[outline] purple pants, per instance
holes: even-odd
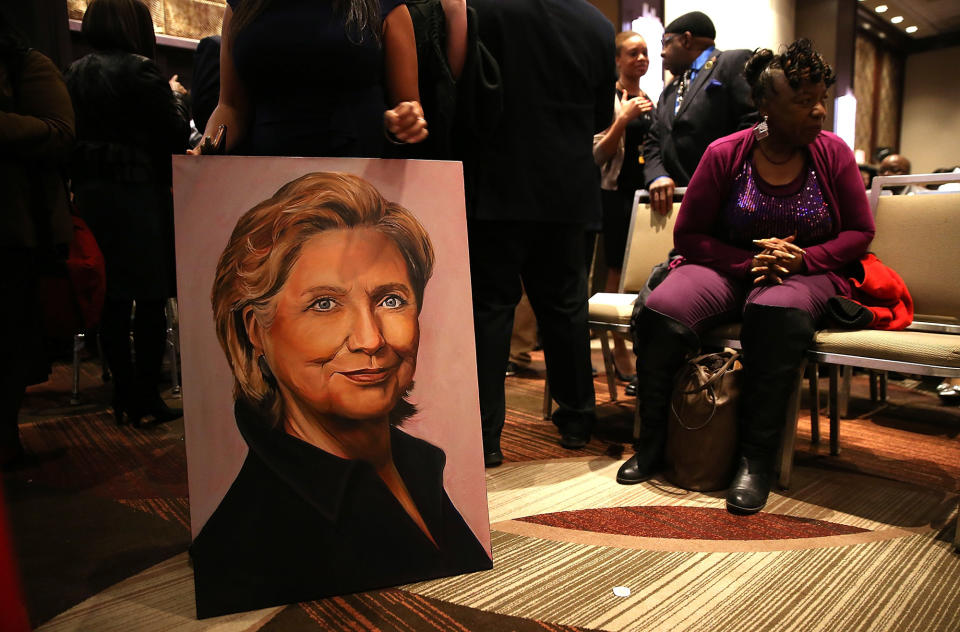
[[[740,320],[745,306],[751,303],[761,305],[801,309],[807,311],[816,322],[824,312],[828,298],[841,294],[847,294],[836,287],[829,274],[799,274],[787,276],[782,285],[752,286],[752,279],[736,279],[705,266],[694,264],[684,264],[672,271],[662,283],[653,290],[645,304],[647,308],[676,320],[698,333],[722,323]]]

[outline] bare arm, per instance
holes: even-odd
[[[412,21],[408,10],[405,5],[400,5],[387,15],[383,28],[385,74],[387,99],[392,108],[386,111],[384,115],[387,130],[402,142],[415,143],[424,140],[428,135],[419,97],[416,45]]]
[[[222,30],[220,57],[220,93],[218,103],[207,123],[203,136],[215,137],[219,125],[224,124],[227,129],[227,143],[226,148],[228,152],[239,144],[246,137],[251,117],[251,110],[248,93],[237,72],[232,53],[233,37],[230,33],[230,24],[233,12],[229,5],[225,9]],[[189,153],[198,153],[198,149],[194,149]]]
[[[466,0],[440,0],[445,15],[447,36],[447,60],[454,79],[459,79],[466,59],[467,51],[467,11]]]

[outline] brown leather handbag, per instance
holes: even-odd
[[[698,356],[688,361],[678,373],[675,379],[668,425],[665,455],[667,466],[665,477],[672,483],[687,490],[710,491],[727,488],[732,477],[737,452],[738,408],[742,371],[738,353],[732,350]]]

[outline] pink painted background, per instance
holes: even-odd
[[[415,214],[430,234],[437,258],[433,276],[427,286],[420,318],[421,334],[415,389],[410,397],[420,414],[404,423],[403,430],[442,448],[448,457],[443,481],[449,497],[489,554],[491,548],[482,454],[462,169],[458,162],[309,158],[175,156],[173,160],[177,265],[183,393],[192,533],[195,537],[222,499],[242,465],[247,449],[234,423],[232,391],[233,377],[215,334],[210,296],[217,261],[238,218],[257,203],[268,198],[284,184],[304,174],[321,171],[338,171],[359,175],[375,186],[386,199],[399,203]]]

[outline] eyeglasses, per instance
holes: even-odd
[[[674,39],[680,35],[678,34],[670,34],[662,38],[662,42],[661,40],[662,48],[666,48],[670,43]]]

